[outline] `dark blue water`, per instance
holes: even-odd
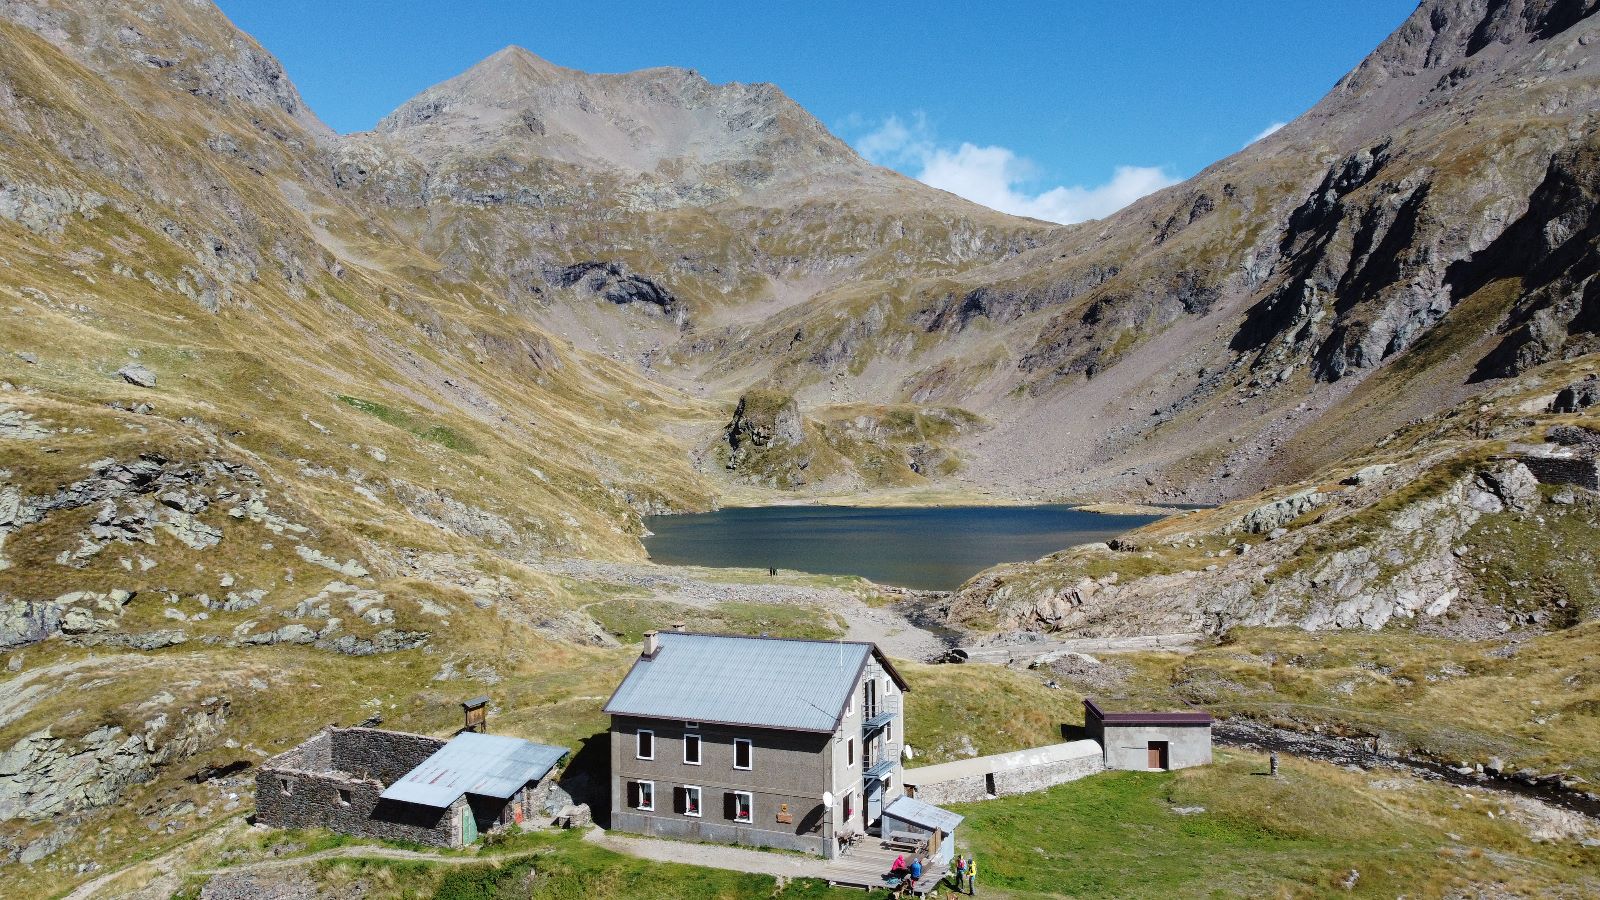
[[[920,589],[953,590],[976,573],[997,563],[1032,560],[1076,544],[1106,540],[1158,518],[1139,515],[1104,515],[1079,511],[1062,504],[1027,506],[872,508],[817,506],[730,508],[710,513],[646,517],[645,524],[654,534],[643,541],[653,560],[665,564],[789,569],[825,574],[858,575],[880,583]]]

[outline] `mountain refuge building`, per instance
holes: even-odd
[[[611,827],[616,830],[656,836],[796,850],[833,858],[847,844],[883,832],[885,811],[901,793],[901,750],[904,738],[903,697],[909,687],[884,654],[872,643],[697,634],[678,631],[646,634],[642,652],[603,709],[610,715]]]

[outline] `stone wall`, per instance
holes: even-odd
[[[1530,455],[1518,458],[1542,484],[1573,484],[1587,489],[1600,491],[1600,462],[1593,458],[1573,457],[1568,458]]]
[[[344,772],[368,775],[388,786],[419,765],[445,745],[446,741],[417,734],[368,728],[347,728],[332,730],[331,769]]]
[[[1103,731],[1102,743],[1105,750],[1105,768],[1145,772],[1148,768],[1148,748],[1151,741],[1166,741],[1168,745],[1168,769],[1175,769],[1212,763],[1212,738],[1210,725],[1151,725],[1133,726],[1106,724]]]
[[[445,742],[423,736],[372,729],[330,729],[317,734],[304,743],[265,762],[256,775],[256,821],[282,828],[322,828],[362,837],[407,841],[440,847],[460,846],[460,817],[467,812],[467,798],[461,797],[448,810],[381,799],[385,786],[420,763]],[[375,772],[388,776],[387,781],[372,776]]]
[[[1011,796],[1044,790],[1053,786],[1077,780],[1104,770],[1105,766],[1101,756],[1088,756],[975,774],[936,782],[918,783],[915,770],[908,771],[905,777],[908,785],[915,785],[915,799],[935,805],[981,801],[994,796]],[[989,780],[992,775],[994,791],[991,795]]]
[[[459,818],[467,804],[463,796],[447,810],[381,799],[384,786],[376,780],[357,778],[344,773],[262,768],[257,774],[256,795],[256,821],[281,828],[323,828],[346,834],[376,839],[408,841],[439,847],[460,846]]]

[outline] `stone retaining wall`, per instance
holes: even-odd
[[[992,797],[1009,796],[1040,791],[1103,771],[1105,767],[1101,756],[1096,755],[1010,768],[997,767],[993,772],[982,772],[942,781],[924,783],[917,780],[916,769],[905,772],[905,781],[908,786],[915,786],[915,799],[935,805],[981,801]]]

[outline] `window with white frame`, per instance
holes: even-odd
[[[683,744],[683,763],[691,765],[701,765],[701,737],[696,734],[685,734]]]
[[[700,723],[692,721],[684,721],[684,729],[700,729]]]
[[[734,739],[734,769],[751,770],[753,766],[753,742],[749,739]]]
[[[644,811],[654,811],[654,781],[638,781],[630,783],[631,806],[636,809]]]
[[[692,817],[702,817],[702,789],[698,786],[686,786],[682,787],[683,795],[683,814]]]
[[[733,810],[735,822],[748,823],[753,821],[753,796],[750,792],[735,791],[733,795]]]
[[[855,744],[853,738],[848,738],[846,745],[846,758],[847,766],[855,766]]]
[[[654,731],[641,729],[636,734],[636,758],[644,760],[654,760]]]
[[[854,818],[854,800],[853,791],[849,791],[844,794],[842,803],[843,821],[848,824]]]

